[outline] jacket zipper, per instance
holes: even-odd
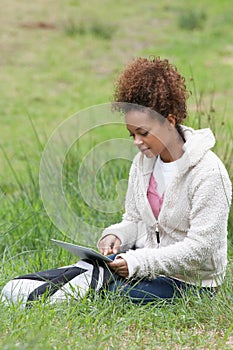
[[[159,247],[160,242],[160,238],[158,224],[157,222],[156,225],[155,229],[157,241],[158,247]]]

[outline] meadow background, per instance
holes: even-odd
[[[0,71],[1,75],[0,94],[0,196],[1,202],[0,241],[1,275],[0,288],[12,277],[39,270],[73,263],[75,258],[63,250],[51,248],[50,237],[63,238],[64,234],[55,227],[47,215],[41,200],[38,181],[40,160],[45,144],[54,130],[67,118],[83,109],[111,101],[115,79],[126,63],[134,57],[154,55],[169,59],[186,78],[188,87],[192,92],[188,102],[189,117],[186,123],[196,127],[212,127],[217,139],[215,149],[226,165],[232,179],[233,175],[232,158],[233,122],[231,116],[233,105],[233,4],[231,0],[204,0],[125,1],[95,0],[85,1],[39,0],[35,2],[11,0],[0,0]],[[1,306],[0,349],[7,349],[119,349],[231,349],[233,345],[233,303],[232,282],[233,260],[233,215],[231,210],[229,222],[229,262],[226,282],[216,298],[212,300],[190,296],[173,304],[160,303],[153,305],[136,307],[118,298],[114,299],[110,296],[104,300],[94,294],[77,303],[52,306],[40,303],[28,311]],[[72,149],[64,166],[64,186],[73,209],[90,223],[96,226],[105,226],[120,219],[122,212],[106,215],[91,208],[84,202],[75,179],[83,154],[79,148],[100,142],[104,138],[119,136],[119,130],[112,129],[86,135],[82,142]],[[105,198],[115,200],[112,190],[120,179],[127,179],[130,162],[120,160],[114,162],[114,167],[107,164],[98,175],[98,191]]]

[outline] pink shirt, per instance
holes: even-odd
[[[163,202],[164,194],[162,194],[162,196],[159,195],[157,191],[157,184],[152,173],[149,184],[147,192],[147,197],[152,210],[155,217],[157,219],[161,209]]]

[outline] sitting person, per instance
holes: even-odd
[[[119,291],[135,303],[146,303],[161,298],[169,299],[181,295],[194,288],[201,292],[214,292],[224,281],[227,263],[227,224],[231,199],[231,183],[227,172],[222,162],[211,150],[215,143],[215,139],[210,129],[197,130],[181,125],[187,114],[186,104],[187,94],[185,81],[176,68],[165,59],[155,58],[136,58],[125,68],[117,80],[113,107],[124,114],[127,129],[139,151],[132,163],[126,197],[125,210],[122,221],[105,229],[97,245],[103,255],[110,255],[113,261],[100,267],[107,275],[101,279],[105,288],[113,292]],[[5,299],[16,299],[24,288],[23,284],[13,293],[13,289],[16,285],[16,280],[11,280],[2,291]],[[76,277],[66,278],[66,288],[68,281],[72,288],[72,296],[79,282]],[[42,294],[32,286],[29,291],[31,295],[37,296]],[[40,281],[42,285],[47,277],[44,273],[44,280]],[[60,300],[58,295],[54,300]],[[58,288],[53,294],[58,293]],[[64,277],[64,273],[59,272]]]

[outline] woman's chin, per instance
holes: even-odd
[[[153,158],[156,156],[150,151],[152,150],[146,150],[145,152],[141,152],[148,158]]]

